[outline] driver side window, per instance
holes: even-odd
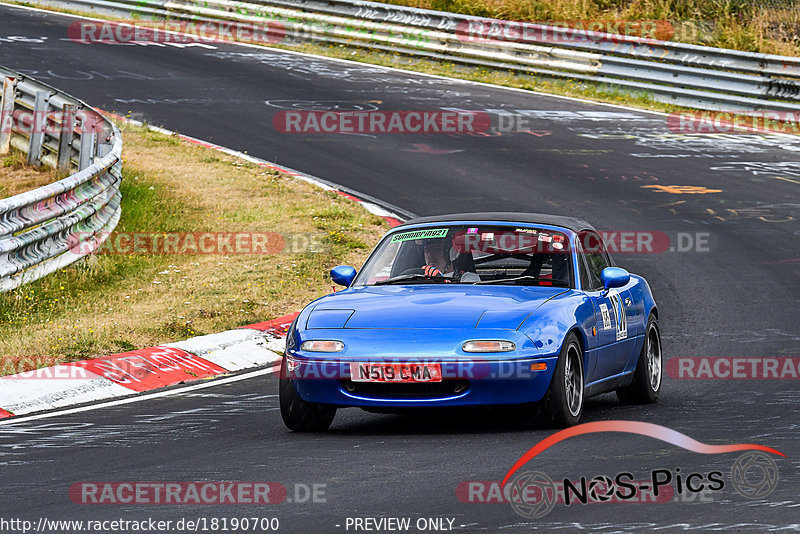
[[[578,262],[577,260],[578,265],[581,287],[582,290],[586,291],[592,289],[592,284],[586,263],[584,250],[578,241]]]
[[[604,250],[604,246],[600,236],[595,233],[591,232],[588,235],[590,243],[598,244],[584,251],[584,255],[588,267],[589,287],[592,290],[598,290],[603,288],[603,284],[600,277],[601,272],[607,267],[611,266],[607,255]]]

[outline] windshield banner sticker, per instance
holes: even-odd
[[[432,229],[412,231],[400,233],[392,236],[391,243],[395,243],[400,242],[421,239],[429,239],[446,237],[448,232],[448,228],[443,228],[441,229]]]

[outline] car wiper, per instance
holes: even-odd
[[[563,287],[569,287],[569,283],[559,279],[543,278],[526,275],[517,277],[493,280],[488,280],[473,283],[476,285],[503,284],[504,283],[523,281],[527,281],[545,283],[549,283]]]
[[[408,275],[402,275],[384,280],[376,281],[373,285],[384,285],[408,282],[409,281],[429,281],[439,283],[451,282],[452,280],[442,276],[419,274],[412,274]]]

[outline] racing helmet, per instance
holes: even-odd
[[[452,263],[459,255],[453,246],[453,237],[449,236],[438,238],[433,238],[417,240],[417,244],[420,244],[420,249],[424,252],[425,249],[431,247],[438,247],[442,252],[444,259],[450,263]]]

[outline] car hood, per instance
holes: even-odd
[[[306,328],[356,328],[367,329],[482,328],[517,329],[527,317],[549,299],[567,290],[559,287],[523,286],[425,285],[359,287],[333,294],[319,300],[308,316]]]

